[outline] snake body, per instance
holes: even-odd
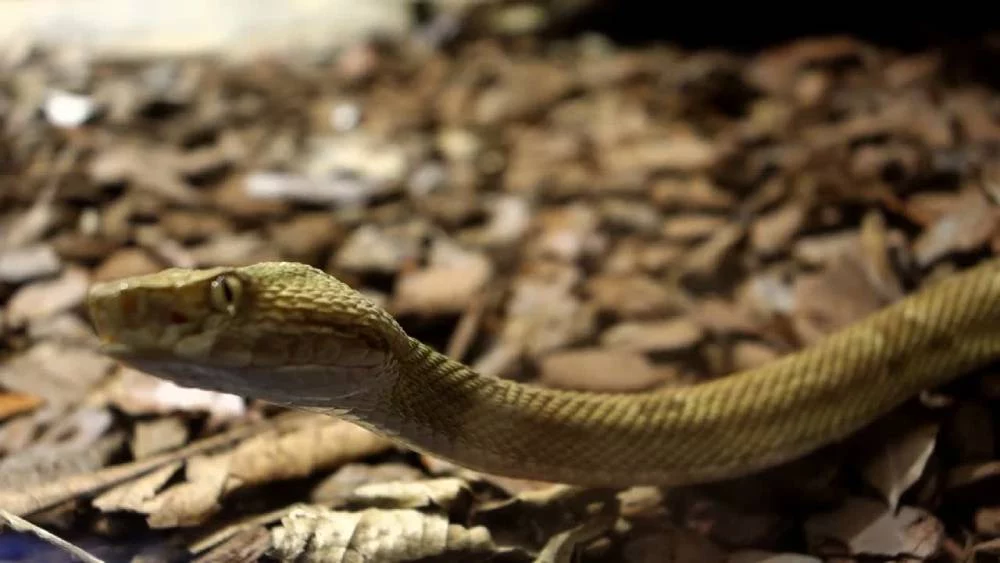
[[[805,348],[757,368],[689,386],[623,394],[578,392],[546,388],[481,374],[408,336],[389,313],[329,274],[303,264],[279,262],[232,268],[174,269],[92,286],[88,299],[90,313],[106,353],[141,370],[183,385],[232,393],[345,418],[406,445],[475,470],[513,477],[591,486],[682,485],[738,477],[791,460],[846,437],[917,394],[1000,358],[1000,261],[991,260],[942,279]]]

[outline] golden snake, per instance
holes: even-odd
[[[325,412],[347,419],[408,446],[478,471],[513,477],[594,486],[671,485],[697,483],[741,476],[793,459],[844,438],[919,393],[986,364],[1000,356],[1000,261],[992,260],[947,277],[810,346],[761,367],[690,386],[624,394],[563,391],[482,375],[407,335],[390,314],[347,285],[320,270],[298,263],[263,263],[239,268],[177,269],[93,285],[87,302],[105,352],[139,369],[183,385],[238,394],[283,405]]]

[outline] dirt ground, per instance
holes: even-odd
[[[291,260],[322,267],[386,306],[410,334],[484,373],[559,388],[629,392],[688,385],[762,365],[807,345],[932,281],[995,254],[1000,245],[1000,95],[985,69],[996,68],[999,44],[984,40],[969,51],[893,49],[842,36],[806,38],[747,53],[653,45],[619,46],[596,35],[556,39],[476,37],[433,49],[426,42],[364,43],[318,61],[257,60],[233,65],[195,58],[117,64],[29,50],[0,61],[0,522],[26,532],[0,534],[0,560],[56,561],[72,548],[40,532],[37,526],[105,561],[395,561],[634,562],[991,561],[1000,553],[1000,461],[996,426],[1000,375],[987,368],[927,393],[845,443],[747,479],[696,487],[592,490],[478,474],[405,449],[346,422],[169,383],[117,364],[99,353],[82,302],[91,283],[178,266],[195,267]]]

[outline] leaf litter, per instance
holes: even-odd
[[[743,54],[687,50],[674,46],[623,46],[595,36],[567,38],[555,50],[541,37],[512,45],[485,28],[443,49],[411,48],[410,39],[365,43],[321,61],[241,64],[197,59],[135,62],[89,61],[67,75],[45,51],[16,63],[0,82],[6,114],[0,152],[11,163],[0,196],[0,506],[6,516],[115,542],[114,530],[157,531],[198,561],[315,560],[675,561],[960,560],[997,552],[996,376],[989,368],[913,407],[925,414],[904,433],[864,435],[810,455],[810,486],[769,473],[713,487],[595,491],[480,474],[405,448],[333,417],[299,413],[225,394],[183,388],[117,365],[98,354],[81,304],[89,283],[179,266],[234,264],[283,259],[309,262],[341,277],[392,310],[410,333],[492,375],[568,389],[632,392],[697,383],[770,362],[870,313],[934,279],[996,252],[997,94],[975,82],[975,59],[941,49],[906,54],[849,37],[805,38]],[[51,124],[57,99],[86,101],[86,118],[59,129]],[[508,3],[483,3],[470,21],[506,21]],[[757,488],[785,480],[782,494]]]

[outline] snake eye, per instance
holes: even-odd
[[[231,315],[235,314],[236,308],[243,294],[243,282],[239,277],[229,274],[224,274],[217,277],[211,282],[210,291],[210,304],[216,309]]]

